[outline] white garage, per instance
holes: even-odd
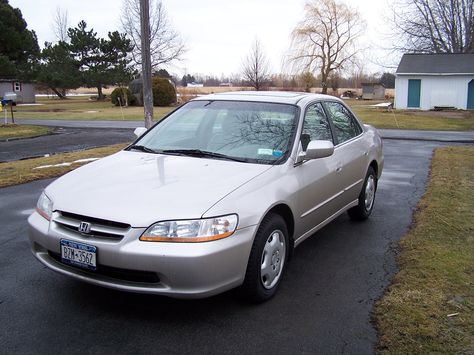
[[[396,72],[395,91],[395,109],[416,109],[427,110],[441,108],[474,109],[474,54],[407,54],[403,56]]]

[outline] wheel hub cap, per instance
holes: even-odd
[[[375,181],[374,177],[370,175],[367,180],[367,183],[365,189],[365,207],[366,211],[370,211],[373,205],[375,197]]]
[[[286,250],[286,242],[283,233],[278,230],[271,233],[266,242],[262,253],[261,264],[261,279],[263,286],[267,289],[273,288],[280,278],[284,262],[284,257]]]

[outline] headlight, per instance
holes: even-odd
[[[51,200],[47,197],[44,190],[38,200],[36,208],[37,212],[42,216],[48,220],[50,220],[52,215],[53,204]]]
[[[237,226],[238,220],[237,214],[230,215],[205,219],[189,220],[165,221],[159,222],[154,224],[147,229],[140,238],[141,241],[172,242],[203,242],[221,239],[228,237],[233,234]]]

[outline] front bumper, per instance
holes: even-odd
[[[51,223],[35,212],[28,219],[30,240],[33,254],[46,266],[58,272],[96,285],[132,292],[156,294],[182,298],[196,298],[207,297],[241,285],[244,279],[249,256],[257,226],[246,227],[238,230],[230,237],[212,242],[194,243],[140,242],[138,237],[144,232],[144,228],[130,228],[121,240],[106,240],[99,238],[84,236],[78,233],[62,229],[54,220],[54,214]],[[61,238],[97,246],[97,272],[86,270],[61,263],[59,256]]]

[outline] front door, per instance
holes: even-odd
[[[470,81],[468,85],[468,96],[467,105],[467,109],[474,109],[474,79]]]
[[[419,108],[420,106],[421,83],[421,79],[409,79],[408,84],[408,102],[407,107],[410,108]]]
[[[307,161],[296,167],[300,188],[300,192],[298,198],[298,208],[297,212],[298,223],[296,223],[296,235],[302,235],[309,232],[316,226],[325,220],[341,208],[339,189],[336,182],[338,171],[337,160],[334,155],[329,157]],[[329,122],[321,103],[313,103],[308,106],[306,110],[300,142],[302,150],[305,151],[308,145],[311,140],[326,140],[334,143]]]

